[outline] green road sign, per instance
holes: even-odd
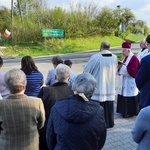
[[[60,29],[42,29],[42,36],[45,37],[64,37],[64,30]]]

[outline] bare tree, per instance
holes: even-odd
[[[84,12],[87,17],[93,20],[97,15],[99,11],[98,5],[91,3],[87,4],[84,6]]]

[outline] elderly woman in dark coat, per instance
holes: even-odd
[[[42,87],[42,88],[40,92],[39,96],[43,101],[46,114],[46,121],[44,127],[39,131],[40,135],[40,146],[39,144],[40,150],[48,150],[48,149],[46,141],[46,130],[48,119],[50,115],[51,108],[55,103],[57,99],[64,98],[69,96],[73,94],[73,91],[72,91],[70,86],[67,84],[70,77],[71,71],[70,67],[64,64],[59,64],[56,68],[56,72],[55,76],[56,80],[56,84],[55,82],[52,86]]]
[[[38,129],[43,127],[45,119],[45,113],[42,101],[38,98],[33,97],[29,97],[26,95],[24,93],[26,85],[26,76],[22,70],[18,69],[15,69],[8,71],[5,75],[4,79],[7,87],[10,91],[11,93],[9,97],[2,101],[0,101],[0,150],[38,150],[39,148],[39,138]]]
[[[99,104],[99,102],[91,100],[90,98],[92,95],[96,87],[96,82],[95,78],[91,75],[87,73],[83,73],[83,74],[78,75],[73,84],[72,88],[75,94],[69,97],[57,100],[55,104],[52,108],[50,117],[48,121],[46,137],[48,146],[50,150],[56,150],[60,149],[65,150],[100,150],[103,146],[105,142],[106,138],[106,125],[104,119],[104,113],[103,109]]]

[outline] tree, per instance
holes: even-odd
[[[130,22],[135,19],[135,16],[131,10],[132,9],[127,8],[123,8],[121,13],[122,15],[122,20],[126,25],[127,27],[129,23]]]
[[[136,20],[134,15],[130,9],[126,8],[121,8],[119,7],[113,10],[107,7],[104,7],[99,10],[98,5],[91,3],[83,5],[79,4],[81,3],[75,5],[71,5],[68,11],[60,7],[56,7],[51,9],[46,6],[46,0],[15,0],[16,3],[12,7],[11,11],[3,7],[0,8],[0,22],[1,20],[0,29],[3,30],[6,28],[10,29],[13,34],[15,41],[39,41],[43,40],[41,32],[42,28],[64,29],[65,33],[65,38],[80,37],[85,37],[99,35],[99,34],[103,36],[113,34],[113,35],[122,36],[122,34],[119,27],[122,22],[124,22],[126,26],[127,31],[134,33],[141,32],[147,33],[148,29],[145,23],[141,20]],[[11,21],[13,18],[13,24],[11,27]],[[14,0],[11,0],[13,5]],[[3,19],[7,17],[9,19]]]
[[[130,22],[127,29],[131,31],[132,33],[137,34],[135,33],[140,33],[146,35],[148,33],[149,29],[149,27],[145,24],[147,23],[141,20],[137,20],[135,19],[133,20],[131,21],[133,22]]]
[[[86,4],[83,9],[84,13],[88,18],[92,20],[95,19],[95,18],[97,15],[99,11],[98,5],[97,5],[92,2],[93,3]]]
[[[123,27],[123,24],[126,28],[127,31],[129,29],[128,26],[131,21],[135,20],[135,17],[131,10],[128,8],[120,8],[120,6],[117,7],[117,8],[113,10],[114,16],[115,21],[117,25],[115,31],[115,35],[118,36],[122,36],[123,33],[121,33],[125,31],[122,31]],[[121,30],[120,28],[121,26]]]
[[[31,12],[36,12],[38,10],[44,10],[46,7],[46,0],[17,0],[15,4],[14,5],[14,9],[16,13],[20,15],[21,21],[24,17],[29,18]]]
[[[4,31],[6,28],[9,29],[11,28],[11,21],[10,14],[11,14],[9,9],[8,9],[5,7],[0,7],[0,32]]]
[[[104,35],[108,35],[113,34],[115,27],[116,29],[117,23],[115,21],[115,17],[112,9],[107,8],[109,7],[105,7],[100,10],[102,11],[99,11],[99,13],[95,19],[95,21],[97,25],[101,30],[101,34]]]

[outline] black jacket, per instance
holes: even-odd
[[[55,104],[56,100],[59,100],[57,99],[68,97],[68,96],[73,94],[73,90],[72,92],[70,85],[69,87],[68,84],[63,82],[58,82],[54,84],[50,87],[42,87],[41,91],[40,92],[38,98],[39,96],[42,100],[43,101],[45,110],[46,118],[45,124],[43,128],[39,130],[40,138],[40,150],[48,150],[48,148],[46,142],[46,137],[45,139],[46,133],[46,128],[48,119],[50,115],[51,107]]]

